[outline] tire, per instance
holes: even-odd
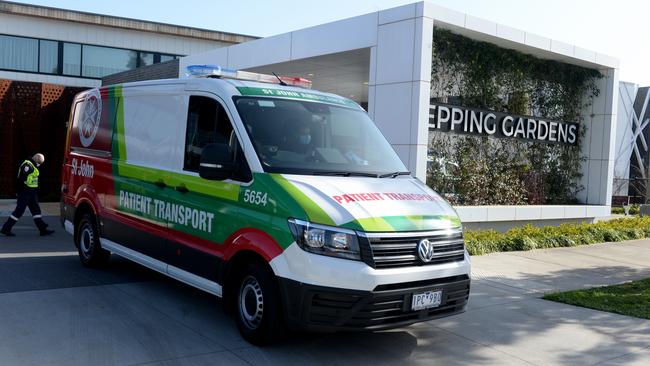
[[[99,239],[99,234],[95,217],[89,213],[84,213],[76,228],[75,243],[78,249],[79,257],[83,266],[94,268],[107,264],[110,256],[110,252],[101,248],[101,245]]]
[[[279,289],[274,274],[265,263],[255,262],[246,264],[244,268],[240,271],[235,282],[233,312],[240,333],[244,339],[253,345],[262,346],[270,344],[281,339],[285,332]]]

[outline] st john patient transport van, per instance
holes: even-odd
[[[189,68],[194,77],[131,83],[88,90],[78,95],[73,102],[62,177],[62,224],[73,236],[83,265],[101,265],[113,253],[225,299],[223,304],[231,311],[244,338],[257,345],[269,342],[284,327],[322,331],[347,330],[380,330],[462,312],[468,300],[470,264],[457,214],[441,197],[411,175],[363,109],[351,100],[305,88],[310,82],[297,78],[284,78],[204,66]]]

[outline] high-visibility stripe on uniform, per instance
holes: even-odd
[[[25,185],[30,188],[37,188],[38,186],[38,182],[39,172],[37,168],[31,161],[27,160],[25,160],[21,165],[21,169],[26,164],[32,167],[33,171],[27,176],[24,182]]]

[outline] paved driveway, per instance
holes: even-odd
[[[0,237],[0,365],[249,365],[297,365],[490,364],[494,365],[551,364],[650,364],[650,321],[627,317],[549,302],[539,298],[546,291],[609,284],[650,276],[650,240],[519,253],[495,254],[473,258],[474,271],[470,304],[465,314],[395,330],[368,334],[294,334],[277,347],[253,348],[240,338],[233,322],[223,315],[221,301],[216,298],[116,257],[109,268],[100,270],[85,269],[79,265],[70,237],[59,228],[55,218],[47,217],[59,231],[52,237],[39,238],[27,216],[16,227],[17,238]]]

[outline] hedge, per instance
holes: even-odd
[[[640,212],[640,206],[635,204],[630,206],[629,213],[631,215],[638,215]],[[625,210],[624,207],[616,207],[612,206],[611,213],[614,214],[625,214]]]
[[[514,228],[505,233],[500,233],[494,230],[467,230],[464,234],[466,248],[471,255],[480,255],[495,252],[516,251],[584,245],[606,242],[616,242],[650,237],[650,216],[639,217],[621,218],[608,221],[603,221],[592,224],[563,224],[559,226],[535,227],[531,225]]]

